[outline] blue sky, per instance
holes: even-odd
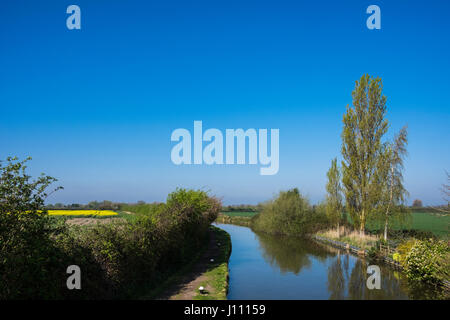
[[[426,204],[443,203],[439,188],[445,181],[445,170],[450,171],[449,131],[450,83],[449,1],[321,1],[72,1],[10,1],[0,3],[0,159],[11,155],[32,156],[31,173],[43,172],[58,178],[65,189],[52,196],[49,202],[84,203],[94,200],[135,201],[161,201],[178,186],[208,189],[227,204],[259,202],[270,198],[280,190],[298,186],[314,203],[324,198],[325,174],[335,156],[340,158],[342,119],[356,80],[364,73],[382,77],[388,102],[389,136],[406,124],[409,128],[409,155],[405,164],[405,184],[410,193],[410,201],[419,197]],[[251,128],[280,128],[280,170],[275,176],[259,176],[259,165],[203,166],[175,166],[170,159],[172,130],[179,128],[193,129],[193,120],[202,120],[204,129]],[[66,26],[66,7],[74,3],[81,8],[81,30],[68,30]],[[381,30],[368,30],[366,8],[374,3],[381,8]]]

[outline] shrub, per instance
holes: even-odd
[[[368,259],[372,261],[376,260],[380,258],[380,255],[379,246],[376,245],[369,248],[367,253]]]
[[[19,162],[14,158],[8,158],[7,166],[0,166],[0,299],[98,299],[127,298],[136,297],[158,284],[186,262],[206,244],[209,224],[215,220],[221,208],[221,202],[202,191],[179,189],[169,195],[166,204],[149,205],[139,204],[137,218],[90,226],[67,226],[63,221],[48,216],[44,206],[47,187],[56,179],[43,175],[34,181],[25,172],[25,162]],[[68,290],[66,286],[67,275],[66,270],[69,265],[79,265],[82,275],[82,290]]]
[[[393,260],[398,262],[403,265],[405,264],[406,260],[407,257],[411,250],[414,246],[418,240],[412,239],[401,243],[396,249],[396,251],[393,256]]]
[[[91,251],[96,263],[100,265],[105,275],[113,297],[120,298],[132,298],[152,289],[190,259],[206,243],[208,228],[211,222],[216,218],[221,206],[220,202],[203,191],[177,189],[177,191],[170,194],[165,204],[154,205],[146,214],[139,214],[136,219],[128,222],[120,221],[112,224],[100,225],[86,229],[78,241],[79,245]]]
[[[325,212],[322,205],[316,211],[310,205],[307,199],[301,195],[297,188],[280,192],[277,198],[263,205],[262,212],[252,218],[252,227],[253,229],[273,234],[298,235],[304,235],[313,232],[316,227],[326,219]]]
[[[19,162],[17,158],[8,158],[5,167],[0,160],[0,299],[10,298],[17,299],[29,297],[42,298],[54,298],[58,296],[60,285],[58,280],[61,273],[60,264],[64,259],[64,255],[54,243],[53,238],[60,230],[52,218],[48,217],[44,208],[44,201],[47,196],[46,190],[56,179],[43,175],[34,180],[26,173],[26,163],[30,158]]]
[[[438,283],[447,278],[448,281],[448,273],[446,277],[445,272],[448,272],[450,260],[449,259],[449,248],[446,242],[442,241],[436,241],[431,239],[429,240],[419,240],[415,241],[404,259],[403,264],[408,278],[415,280],[420,280],[433,283]]]

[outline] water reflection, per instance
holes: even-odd
[[[346,284],[348,281],[348,262],[349,258],[347,254],[344,257],[345,263],[342,263],[341,255],[339,252],[336,259],[331,264],[328,268],[328,278],[327,287],[330,294],[330,299],[344,299],[346,296]]]
[[[441,291],[432,287],[408,283],[403,274],[391,268],[378,263],[381,271],[381,289],[369,290],[366,285],[368,261],[338,249],[310,240],[288,237],[275,236],[259,233],[254,233],[250,228],[228,225],[218,225],[232,235],[232,253],[229,264],[230,274],[230,286],[229,299],[374,299],[441,299],[445,297]]]
[[[311,261],[310,256],[312,255],[315,259],[323,262],[328,258],[334,256],[331,252],[323,249],[320,244],[305,239],[281,236],[273,236],[261,233],[256,233],[256,237],[259,242],[263,257],[270,265],[278,267],[281,273],[291,272],[295,274],[299,274],[303,268],[309,268],[311,265]]]

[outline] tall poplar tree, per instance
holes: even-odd
[[[379,206],[382,195],[383,185],[379,172],[381,157],[384,150],[384,146],[381,139],[388,129],[388,122],[385,118],[386,108],[386,98],[382,93],[383,86],[381,78],[374,78],[364,74],[360,80],[356,81],[355,88],[352,93],[352,106],[348,106],[343,118],[342,147],[342,153],[343,159],[342,164],[343,184],[346,201],[346,207],[355,224],[359,226],[360,234],[364,235],[365,225],[369,216],[380,210]]]

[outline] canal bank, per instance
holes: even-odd
[[[349,244],[349,243],[339,241],[321,236],[317,235],[313,235],[312,238],[317,241],[330,245],[337,248],[343,249],[354,254],[361,256],[369,256],[369,250],[360,248]],[[395,249],[389,247],[381,244],[377,248],[379,254],[377,259],[382,261],[393,268],[399,270],[403,270],[403,266],[397,261],[396,261],[390,257],[395,253]],[[446,280],[443,280],[441,286],[443,290],[450,294],[450,282]]]
[[[156,299],[163,300],[224,300],[227,298],[229,274],[228,273],[228,262],[231,252],[231,240],[229,234],[225,231],[215,226],[210,226],[210,233],[209,242],[204,251],[199,254],[190,265],[185,268],[163,285],[164,289],[160,293],[156,295]]]

